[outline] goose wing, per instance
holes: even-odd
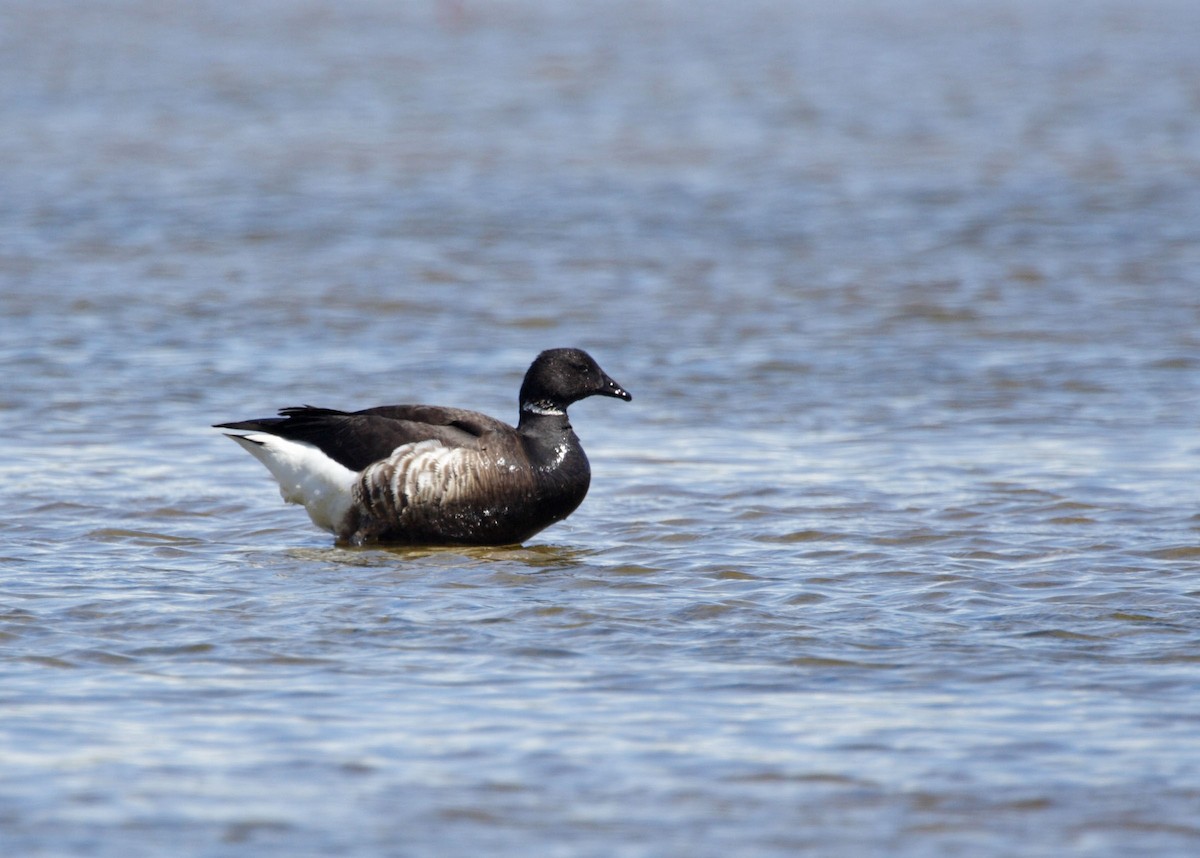
[[[420,405],[391,405],[350,412],[307,406],[282,409],[277,417],[221,424],[217,428],[268,433],[314,445],[332,459],[353,471],[360,471],[372,464],[388,458],[399,447],[424,441],[437,441],[444,448],[481,449],[482,438],[490,433],[516,433],[508,424],[482,414],[462,409]]]

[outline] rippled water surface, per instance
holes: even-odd
[[[0,850],[6,855],[1002,856],[1200,855],[1200,5],[1188,1],[644,2],[144,2],[0,3],[0,476]],[[352,408],[406,400],[467,406],[513,420],[520,375],[542,347],[586,346],[635,400],[587,400],[571,412],[594,465],[592,492],[577,514],[520,547],[490,550],[341,550],[280,498],[266,471],[208,425],[302,403]]]

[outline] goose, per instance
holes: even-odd
[[[315,525],[334,534],[338,543],[359,546],[374,543],[418,545],[517,545],[571,514],[582,503],[590,484],[590,464],[567,416],[568,405],[595,394],[630,401],[633,397],[602,370],[588,353],[576,347],[542,351],[527,369],[519,393],[519,421],[516,427],[481,413],[457,408],[409,404],[380,406],[352,412],[308,406],[284,408],[274,417],[215,424],[271,471],[286,502],[303,505]]]

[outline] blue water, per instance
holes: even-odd
[[[771,856],[1193,856],[1200,849],[1200,182],[1200,8],[1191,2],[972,2],[724,3],[380,2],[130,3],[0,3],[0,498],[0,850],[4,855]],[[571,411],[594,467],[591,493],[577,513],[517,549],[341,550],[280,498],[266,471],[209,425],[303,403],[349,408],[412,401],[469,407],[515,421],[519,378],[541,348],[580,344],[635,396],[632,404],[590,399]]]

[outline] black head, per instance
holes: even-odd
[[[629,401],[632,397],[600,368],[593,358],[584,351],[576,348],[563,348],[544,351],[532,363],[525,376],[520,392],[521,411],[536,413],[562,413],[571,403],[593,395],[605,395]]]

